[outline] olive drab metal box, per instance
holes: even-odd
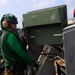
[[[54,45],[58,45],[62,44],[62,31],[64,30],[62,30],[67,24],[67,13],[66,8],[67,10],[66,5],[62,5],[60,6],[52,7],[39,10],[32,11],[25,14],[23,14],[23,26],[25,29],[26,33],[25,33],[27,36],[28,42],[29,44],[42,45],[47,44]]]

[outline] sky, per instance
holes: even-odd
[[[2,15],[9,13],[14,14],[18,19],[18,25],[17,26],[18,28],[22,28],[22,26],[23,14],[27,13],[28,12],[38,10],[52,7],[66,4],[67,6],[67,13],[68,19],[71,18],[73,18],[73,11],[75,7],[75,0],[0,0],[0,17],[1,19]]]

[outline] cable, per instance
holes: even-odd
[[[52,54],[57,56],[57,54],[53,53],[39,53],[34,51],[30,46],[29,44],[29,49],[35,54],[39,55],[43,55]]]

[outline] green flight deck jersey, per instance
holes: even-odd
[[[4,30],[2,36],[1,49],[1,51],[3,58],[5,62],[5,67],[9,66],[20,65],[24,66],[26,64],[24,63],[29,64],[30,64],[34,61],[23,49],[21,45],[17,35],[15,31],[15,33],[11,31]]]

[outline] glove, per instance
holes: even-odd
[[[31,65],[35,67],[35,68],[39,68],[40,64],[40,62],[36,61]]]

